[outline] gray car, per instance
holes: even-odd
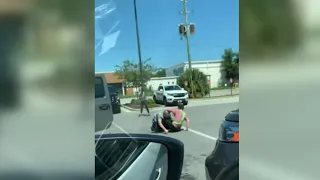
[[[102,74],[96,74],[95,77],[95,131],[99,131],[110,128],[112,124],[113,120],[113,114],[111,101],[108,89],[106,85],[106,80],[104,75]]]

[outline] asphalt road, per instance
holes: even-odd
[[[184,131],[176,133],[166,135],[178,139],[184,143],[185,147],[185,152],[184,165],[181,180],[205,180],[204,164],[206,156],[208,156],[212,151],[215,145],[215,141],[218,134],[219,127],[221,121],[228,112],[239,107],[239,103],[226,103],[224,104],[216,104],[200,106],[187,106],[185,109],[191,121],[190,130],[189,132]],[[152,116],[146,116],[138,117],[138,112],[123,112],[123,113],[116,115],[114,121],[115,125],[111,127],[108,131],[112,133],[118,133],[124,131],[128,133],[150,133],[150,129],[151,121]]]

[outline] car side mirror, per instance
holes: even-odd
[[[104,134],[98,131],[95,136],[95,179],[170,179],[180,179],[183,164],[184,152],[184,144],[179,140],[164,136],[145,134],[128,134],[124,133],[114,134]]]
[[[186,89],[182,88],[180,89],[184,90]]]

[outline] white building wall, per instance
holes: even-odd
[[[167,77],[178,76],[182,75],[186,67],[186,64],[184,63],[180,63],[182,64],[179,64],[169,68],[166,68],[166,75]]]
[[[211,88],[218,87],[220,83],[221,74],[220,71],[220,67],[221,63],[219,62],[202,62],[200,63],[195,63],[191,66],[194,68],[196,68],[198,69],[206,75],[209,76],[208,79],[210,78],[211,84]]]
[[[192,68],[196,68],[203,72],[205,75],[209,75],[211,83],[211,88],[218,87],[220,83],[221,74],[220,72],[221,60],[217,60],[213,61],[211,60],[209,61],[196,61],[192,62]],[[174,76],[180,76],[188,67],[188,62],[184,62],[184,63],[176,65],[172,67],[166,69],[166,75],[167,77]]]
[[[177,84],[177,80],[178,76],[170,76],[172,77],[167,77],[151,78],[147,83],[147,88],[151,87],[151,88],[153,91],[158,89],[158,87],[160,84],[165,85],[170,85]]]

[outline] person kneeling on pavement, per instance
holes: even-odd
[[[163,132],[166,134],[169,132],[177,132],[182,130],[182,128],[181,128],[184,122],[186,122],[186,129],[188,132],[190,121],[183,110],[184,109],[184,105],[182,104],[178,104],[178,109],[169,109],[161,111],[155,114],[155,115],[152,121],[151,131],[156,132]]]

